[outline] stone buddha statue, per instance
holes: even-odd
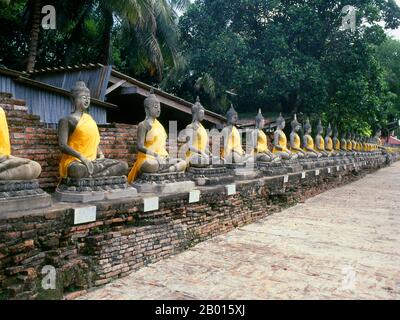
[[[186,160],[170,158],[168,151],[166,149],[166,145],[168,136],[163,126],[157,119],[160,115],[161,111],[160,103],[152,89],[150,95],[145,99],[144,104],[146,118],[138,125],[137,142],[137,148],[138,152],[136,161],[128,177],[128,182],[131,183],[136,180],[140,172],[147,173],[163,173],[184,172],[187,166]]]
[[[319,120],[319,122],[317,126],[317,134],[315,138],[315,149],[319,154],[320,152],[321,156],[326,157],[329,155],[327,151],[325,149],[325,142],[323,136],[322,137],[323,131],[324,128],[323,128],[321,120]]]
[[[304,151],[301,147],[301,139],[298,133],[299,132],[301,128],[301,124],[299,123],[297,119],[297,115],[295,113],[293,121],[291,123],[292,130],[290,136],[290,149],[292,153],[297,154],[299,158],[304,158],[306,157],[306,153]]]
[[[37,162],[27,159],[16,157],[11,155],[11,149],[8,125],[7,122],[6,115],[3,109],[0,106],[0,181],[23,180],[34,180],[38,178],[41,173],[41,166]]]
[[[342,133],[342,137],[340,141],[340,146],[341,152],[345,154],[346,153],[348,152],[347,145],[347,135],[346,133]]]
[[[223,140],[223,147],[221,152],[221,156],[225,164],[242,164],[247,163],[254,162],[254,158],[251,154],[246,154],[242,147],[242,141],[241,136],[236,126],[238,119],[238,115],[232,104],[227,113],[227,126],[223,129],[221,133]]]
[[[378,148],[382,146],[382,142],[380,138],[382,134],[381,135],[381,130],[382,129],[378,128],[373,138],[371,139],[373,144],[375,144],[375,147],[379,147]]]
[[[280,162],[281,160],[279,156],[271,152],[268,147],[268,141],[267,136],[263,131],[265,124],[265,120],[261,112],[260,108],[255,120],[255,129],[253,132],[253,141],[255,160],[261,162]]]
[[[99,146],[100,140],[100,134],[96,122],[87,112],[90,105],[90,92],[83,81],[77,81],[71,92],[73,104],[73,112],[68,116],[59,120],[58,138],[59,146],[62,152],[62,156],[59,168],[61,178],[70,178],[75,179],[107,177],[118,176],[125,176],[128,170],[128,165],[124,162],[105,158]]]
[[[327,153],[328,151],[328,155],[332,155],[336,153],[334,149],[334,145],[332,137],[332,128],[330,122],[329,125],[328,124],[325,140],[325,149]]]
[[[357,152],[357,144],[355,140],[355,136],[354,132],[351,132],[350,137],[350,138],[352,149],[353,152]]]
[[[286,124],[284,119],[281,114],[280,114],[276,121],[277,123],[277,128],[274,134],[274,144],[273,153],[278,155],[284,160],[293,160],[298,158],[298,154],[296,154],[290,151],[287,147],[287,139],[286,135],[283,130],[284,130]]]
[[[311,135],[312,131],[312,127],[308,118],[304,126],[304,131],[305,133],[303,137],[303,149],[307,155],[309,157],[318,158],[322,156],[322,154],[316,151],[314,147],[314,141]]]
[[[204,119],[205,111],[203,106],[201,105],[199,97],[197,97],[196,103],[192,105],[192,123],[187,126],[186,128],[189,139],[189,149],[186,154],[186,161],[189,166],[196,167],[206,167],[211,165],[212,156],[209,149],[209,138],[206,130],[201,123]]]
[[[353,150],[353,146],[350,133],[348,132],[346,135],[346,148],[348,152],[352,152]]]
[[[333,146],[334,150],[338,155],[341,151],[341,142],[339,138],[338,128],[335,125],[333,136]]]

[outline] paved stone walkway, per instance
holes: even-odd
[[[294,207],[266,218],[258,222],[202,243],[187,251],[152,265],[85,295],[80,299],[351,299],[400,299],[400,161],[391,167],[383,169],[356,182],[324,193]]]

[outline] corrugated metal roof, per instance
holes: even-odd
[[[153,89],[156,94],[164,98],[172,101],[179,104],[184,107],[188,108],[185,112],[190,114],[193,103],[187,101],[164,91],[160,90],[140,81],[122,73],[112,68],[111,75],[117,78],[123,79],[132,84],[144,90],[149,91]],[[94,69],[98,69],[105,68],[104,64],[96,63],[92,63],[88,64],[84,64],[67,66],[63,67],[64,66],[50,68],[38,69],[28,73],[24,72],[18,74],[27,77],[33,77],[37,76],[39,81],[43,81],[42,80],[41,76],[49,74],[53,74],[71,72],[88,71]],[[226,123],[226,117],[212,111],[205,109],[205,114],[210,118],[215,119],[215,123]],[[105,82],[104,85],[108,85],[108,79],[104,79]],[[104,100],[103,94],[98,97]],[[172,107],[174,107],[172,103]],[[50,84],[54,85],[53,83]]]
[[[105,66],[99,63],[93,64],[94,63],[90,63],[88,64],[83,64],[67,66],[52,67],[52,68],[37,69],[29,72],[22,72],[25,74],[35,74],[52,73],[61,72],[72,71],[76,71],[87,70],[92,69],[105,67]]]

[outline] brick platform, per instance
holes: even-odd
[[[237,193],[233,196],[227,196],[225,186],[200,187],[201,194],[200,202],[189,204],[189,193],[160,197],[158,210],[149,212],[143,211],[143,199],[139,197],[120,201],[112,201],[95,203],[97,210],[96,221],[80,225],[74,225],[74,208],[81,207],[55,203],[51,209],[34,211],[23,217],[11,214],[0,219],[0,294],[1,298],[20,299],[61,298],[67,293],[82,290],[101,285],[128,274],[146,265],[187,249],[197,243],[255,221],[323,191],[357,179],[376,168],[365,169],[357,171],[341,166],[340,171],[321,169],[318,176],[314,170],[306,172],[305,176],[301,173],[259,179],[252,181],[236,182]],[[42,277],[41,270],[46,265],[53,266],[57,272],[57,289],[43,291],[41,285]]]

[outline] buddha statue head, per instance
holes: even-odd
[[[339,135],[337,126],[335,126],[334,129],[333,134],[334,138],[336,138],[337,139]]]
[[[327,132],[326,133],[327,137],[331,137],[332,135],[332,128],[330,123],[329,123],[327,128]]]
[[[292,120],[291,125],[293,132],[299,132],[301,128],[301,124],[298,122],[297,118],[297,114],[295,114],[294,117],[293,122]]]
[[[311,126],[309,118],[307,118],[306,123],[304,125],[304,132],[307,134],[311,134],[312,130],[312,126]]]
[[[238,120],[238,115],[232,104],[231,105],[231,106],[227,113],[227,121],[228,125],[236,125],[236,124]]]
[[[382,135],[380,126],[379,125],[374,136],[374,138],[379,139],[380,139],[381,135]]]
[[[259,109],[259,111],[255,119],[255,124],[256,128],[262,130],[264,128],[265,124],[265,120],[262,114],[261,109]]]
[[[160,101],[159,101],[154,93],[154,89],[152,88],[149,95],[144,101],[144,105],[146,116],[146,117],[150,117],[157,118],[160,116],[161,112],[161,110]]]
[[[277,124],[277,128],[281,130],[283,130],[285,128],[286,122],[285,124],[285,119],[283,117],[281,113],[280,113],[277,119],[276,120]]]
[[[71,90],[71,98],[73,103],[74,111],[82,111],[82,112],[88,109],[90,105],[90,91],[87,87],[84,81],[77,81]]]
[[[197,95],[196,103],[192,105],[192,109],[191,109],[193,120],[196,121],[202,122],[204,120],[205,112],[204,108],[200,102],[200,99]]]
[[[324,127],[323,129],[322,123],[320,118],[317,126],[317,135],[322,135],[323,131]]]

